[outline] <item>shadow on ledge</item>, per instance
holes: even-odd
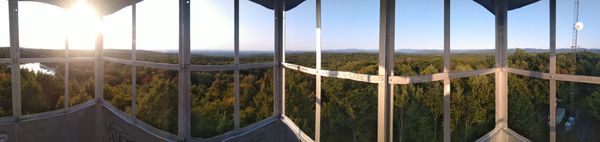
[[[48,141],[79,142],[83,141],[90,142],[145,142],[168,141],[180,141],[176,135],[170,134],[152,127],[140,121],[134,121],[121,112],[102,102],[98,103],[91,101],[74,107],[75,109],[65,110],[59,113],[48,115],[43,115],[32,117],[23,117],[22,119],[0,120],[0,142],[35,142]],[[286,116],[282,117],[270,117],[239,130],[230,132],[211,138],[204,139],[200,138],[193,138],[186,141],[228,141],[232,142],[245,141],[275,142],[282,141],[313,141],[307,136],[292,122]]]

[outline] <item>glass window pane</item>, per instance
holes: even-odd
[[[513,54],[509,55],[509,67],[527,70],[543,72],[548,72],[549,68],[548,66],[549,60],[548,56],[549,48],[549,13],[549,0],[542,0],[518,9],[513,10],[508,13],[508,46],[509,50],[513,50]]]
[[[265,68],[261,69],[246,70],[240,71],[240,123],[240,127],[244,127],[264,119],[273,115],[273,68]]]
[[[532,141],[549,141],[549,128],[547,127],[548,123],[548,110],[549,106],[548,102],[549,90],[549,81],[547,80],[523,76],[510,74],[508,83],[509,87],[508,106],[508,127],[512,130]]]
[[[67,32],[69,43],[69,49],[73,49],[72,56],[94,56],[93,51],[96,47],[96,43],[99,34],[103,31],[102,18],[96,11],[92,3],[86,3],[86,1],[79,1],[73,4],[71,8],[66,8],[66,20],[62,22],[66,25],[65,30]]]
[[[125,59],[131,59],[132,39],[132,7],[128,6],[110,15],[104,16],[103,21],[104,48],[103,53],[104,56],[109,57]]]
[[[191,4],[191,44],[192,64],[212,65],[233,64],[234,46],[234,0],[202,0],[200,1],[193,1]],[[242,4],[244,1],[240,1]]]
[[[349,80],[332,78],[324,78],[323,80],[322,92],[322,109],[321,140],[326,141],[376,141],[377,137],[377,85],[373,84],[353,81]]]
[[[73,57],[80,56],[93,56],[93,51],[98,33],[100,30],[100,18],[91,6],[84,2],[75,3],[70,9],[65,9],[55,6],[38,2],[19,2],[19,34],[20,46],[24,48],[21,52],[21,57],[26,58],[62,57],[64,57],[65,41],[68,36],[68,48],[74,50],[69,54]]]
[[[314,139],[315,127],[315,99],[316,79],[315,75],[312,75],[297,71],[288,69],[286,69],[285,75],[285,90],[286,114],[305,134]]]
[[[286,43],[285,51],[286,57],[286,61],[284,62],[295,64],[312,68],[316,67],[316,12],[316,1],[305,1],[293,9],[285,12],[286,19],[285,23],[286,29],[285,33],[286,39],[285,43]]]
[[[443,135],[443,84],[440,80],[436,82],[432,82],[406,85],[399,85],[395,86],[394,116],[394,132],[395,130],[394,139],[397,141],[442,141]]]
[[[11,116],[12,114],[12,98],[11,77],[11,73],[10,64],[0,64],[0,117],[7,116]]]
[[[132,67],[129,65],[119,64],[115,63],[105,62],[104,67],[104,99],[111,103],[114,106],[118,108],[127,114],[131,114],[131,110],[132,82],[131,84],[132,75],[131,71]]]
[[[240,63],[251,63],[272,62],[274,58],[273,59],[274,49],[274,14],[273,10],[268,9],[260,5],[250,1],[240,1]],[[256,58],[255,56],[260,56],[260,58]],[[287,19],[286,17],[286,27],[287,25]],[[288,26],[286,29],[290,29]]]
[[[597,60],[600,60],[600,55],[598,51],[600,51],[600,26],[600,18],[598,5],[600,5],[600,1],[589,1],[579,0],[579,6],[578,21],[583,23],[583,28],[577,32],[577,41],[575,45],[573,41],[574,32],[573,29],[575,25],[574,1],[557,1],[557,26],[556,30],[557,34],[556,40],[557,52],[557,73],[566,74],[589,75],[596,76],[600,76],[600,65]],[[576,54],[571,50],[576,45]]]
[[[562,81],[557,81],[557,112],[556,116],[557,124],[557,141],[561,142],[576,141],[592,141],[600,139],[600,135],[596,135],[600,130],[600,119],[600,95],[600,85],[594,84],[577,83]]]
[[[403,67],[402,65],[412,66],[414,70],[417,69],[417,74],[422,74],[419,69],[424,69],[417,66],[431,67],[432,71],[431,72],[427,72],[428,74],[439,73],[443,71],[443,53],[444,45],[443,36],[444,32],[443,15],[443,1],[433,0],[423,0],[419,1],[409,0],[401,0],[396,3],[396,19],[401,19],[401,21],[411,21],[409,22],[396,22],[395,34],[395,51],[399,53],[396,58],[396,68]],[[395,72],[396,75],[407,75],[411,72]],[[374,27],[378,27],[376,24]]]
[[[177,99],[178,93],[178,72],[169,70],[146,68],[141,67],[137,69],[136,80],[137,85],[136,108],[136,115],[138,119],[154,127],[177,135],[177,113],[178,103]]]
[[[450,30],[451,66],[451,71],[462,71],[477,70],[495,67],[495,16],[482,6],[472,1],[457,0],[459,1],[451,1]]]
[[[69,106],[80,104],[88,101],[94,98],[95,94],[95,87],[94,89],[95,80],[94,71],[95,67],[93,62],[70,62],[69,65]],[[106,69],[106,64],[105,67]]]
[[[195,137],[207,138],[216,136],[232,130],[234,129],[233,115],[235,98],[233,92],[233,71],[229,71],[225,72],[192,72],[192,116],[191,120],[192,126],[192,136]]]
[[[493,74],[481,75],[451,80],[451,133],[452,141],[474,141],[480,138],[495,128],[495,85],[494,86],[495,79]]]
[[[322,1],[322,30],[323,52],[322,63],[323,69],[331,70],[350,71],[367,74],[377,74],[376,69],[378,60],[379,38],[379,1],[350,1],[346,2],[332,1]]]
[[[68,33],[65,21],[68,19],[66,10],[59,7],[37,2],[19,2],[19,45],[23,48],[20,53],[22,58],[33,58],[56,57],[64,57],[65,42],[65,38]],[[73,41],[76,39],[72,39],[69,41]]]
[[[0,11],[0,58],[9,58],[10,56],[10,49],[9,51],[10,43],[9,21],[8,6],[8,1],[0,1]]]
[[[179,7],[178,1],[152,0],[146,0],[137,4],[137,42],[137,59],[143,61],[147,61],[165,63],[170,63],[174,64],[178,63],[179,41],[179,15],[178,11]]]
[[[64,97],[64,63],[29,63],[25,64],[21,64],[21,86],[22,114],[26,115],[29,114],[39,113],[64,108],[64,102],[60,100]]]

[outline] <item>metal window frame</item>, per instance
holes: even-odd
[[[131,66],[131,76],[132,74],[131,83],[131,114],[130,119],[134,122],[138,121],[137,120],[137,112],[136,114],[137,106],[137,67],[135,66]],[[132,33],[131,48],[131,59],[134,63],[137,59],[137,8],[137,4],[133,4],[132,7],[132,16],[131,23],[132,28],[131,35]]]
[[[64,63],[65,61],[64,82],[64,106],[63,110],[67,110],[69,106],[70,95],[69,94],[69,69],[70,69],[68,60],[69,58],[69,39],[68,34],[65,34],[64,40],[65,48],[64,55],[65,59]]]
[[[103,99],[103,62],[110,62],[131,65],[132,69],[132,109],[136,109],[136,70],[137,66],[179,71],[178,122],[178,134],[174,135],[163,131],[137,120],[134,110],[129,118],[129,122],[163,138],[172,138],[185,141],[192,139],[190,133],[190,118],[191,114],[190,91],[189,72],[194,71],[226,71],[233,70],[235,74],[235,89],[234,94],[236,98],[234,113],[235,131],[226,133],[206,140],[231,136],[235,137],[262,126],[276,120],[290,121],[285,115],[285,85],[284,76],[286,68],[317,76],[315,119],[315,141],[320,141],[321,77],[338,78],[370,83],[379,84],[378,119],[378,141],[391,141],[392,137],[391,116],[393,110],[390,104],[393,100],[393,88],[389,85],[400,84],[408,84],[437,81],[444,81],[444,141],[450,141],[450,119],[449,115],[450,99],[450,79],[463,78],[494,73],[496,77],[496,128],[492,132],[507,128],[507,77],[509,73],[548,80],[550,84],[550,95],[549,99],[550,115],[550,141],[556,141],[556,81],[564,81],[581,83],[600,84],[600,77],[556,73],[556,0],[550,0],[550,44],[549,73],[540,72],[511,68],[507,66],[506,39],[506,1],[496,1],[496,64],[495,68],[470,71],[455,72],[450,70],[450,5],[449,0],[444,0],[444,69],[442,73],[412,76],[396,76],[390,71],[393,67],[393,56],[394,18],[395,0],[381,0],[380,17],[380,71],[378,75],[359,74],[350,72],[323,70],[321,66],[321,7],[320,0],[316,0],[317,21],[316,26],[317,35],[316,52],[316,67],[312,68],[286,63],[284,51],[285,45],[285,19],[284,2],[276,1],[274,16],[275,20],[275,45],[274,62],[270,63],[239,64],[239,0],[235,0],[235,48],[234,65],[190,65],[189,33],[190,23],[190,0],[180,0],[180,41],[179,64],[173,64],[138,61],[136,57],[136,6],[132,4],[132,56],[130,60],[112,58],[103,56],[103,34],[99,32],[96,42],[95,57],[69,57],[68,37],[65,37],[65,58],[20,58],[18,18],[18,0],[8,0],[9,4],[10,52],[10,58],[0,58],[0,63],[10,63],[11,69],[12,107],[13,115],[9,117],[2,117],[0,123],[33,120],[48,116],[77,111],[82,108],[95,104],[102,104],[112,111],[121,112]],[[32,62],[65,62],[65,109],[57,110],[22,116],[21,111],[20,64]],[[266,119],[243,128],[239,128],[239,71],[247,69],[264,68],[274,67],[274,93],[275,97],[274,106],[274,115]],[[95,99],[75,106],[68,106],[68,71],[70,62],[86,62],[93,61],[95,65]],[[120,116],[127,116],[121,113],[114,113]]]
[[[443,81],[443,110],[443,141],[447,142],[451,142],[451,81],[448,75]],[[444,0],[444,56],[444,68],[443,73],[450,73],[451,69],[450,38],[451,38],[450,31],[451,30],[450,23],[451,18],[450,17],[450,10],[451,6],[450,0]]]
[[[239,33],[239,14],[240,16],[239,9],[239,0],[234,0],[234,98],[234,129],[235,131],[239,131],[240,127],[240,67],[239,48],[239,40],[240,42]]]
[[[190,0],[179,0],[179,57],[178,90],[179,95],[178,96],[178,140],[185,141],[189,140],[191,137],[191,84],[190,76],[191,78],[191,72],[189,68],[191,60],[190,56]]]
[[[320,76],[335,78],[348,79],[362,82],[382,84],[409,84],[444,80],[444,141],[451,141],[450,122],[450,107],[451,103],[450,92],[450,79],[464,78],[473,76],[484,75],[493,73],[496,74],[496,88],[502,88],[496,90],[496,119],[498,128],[508,128],[507,121],[508,117],[508,93],[508,73],[517,74],[551,80],[551,90],[550,104],[555,106],[556,80],[562,80],[575,82],[579,82],[600,84],[600,77],[593,77],[561,74],[557,75],[555,73],[556,64],[555,53],[555,0],[551,0],[551,17],[550,22],[551,40],[551,52],[550,67],[551,73],[545,73],[515,69],[507,67],[508,59],[506,44],[507,42],[506,32],[507,34],[507,11],[505,1],[496,1],[497,10],[496,21],[496,67],[487,69],[468,71],[454,72],[450,70],[450,0],[444,0],[444,72],[435,74],[408,76],[388,76],[385,74],[374,75],[360,74],[349,72],[322,70],[320,67],[320,27],[320,1],[317,0],[317,64],[316,69],[283,62],[284,67],[290,69],[317,76],[317,99],[320,98]],[[381,96],[387,96],[387,92],[383,91],[379,91],[378,112],[378,141],[390,141],[388,131],[380,124],[388,125],[385,120],[379,119],[386,116],[386,107],[381,107],[382,103],[387,103],[381,100]],[[317,100],[316,108],[315,141],[319,141],[320,137],[320,112],[318,111],[321,106],[320,100]],[[389,60],[381,55],[386,55],[388,51],[382,50],[380,46],[380,71],[386,69],[381,62]],[[551,128],[551,141],[555,141],[555,130]],[[394,30],[379,30],[382,36],[385,32]],[[386,37],[380,37],[380,44],[384,41]],[[387,21],[382,20],[379,25],[384,25]],[[555,113],[555,107],[550,107],[551,111]],[[555,116],[550,116],[550,119],[555,121]],[[380,18],[385,18],[383,11]],[[381,12],[385,8],[382,3]]]
[[[499,128],[501,129],[508,128],[508,75],[506,70],[508,61],[507,50],[507,2],[503,0],[496,0],[495,3],[495,29],[496,33],[495,38],[495,46],[496,50],[495,61],[496,67],[502,68],[500,71],[495,73],[495,124],[496,124],[495,128]],[[507,141],[506,136],[499,136],[499,141]]]
[[[22,116],[21,107],[21,93],[20,88],[21,90],[20,79],[20,68],[17,68],[21,65],[19,64],[20,54],[19,36],[18,11],[18,0],[9,0],[9,25],[10,37],[11,71],[11,79],[12,101],[12,111],[13,117],[17,120]]]
[[[395,32],[395,0],[380,0],[379,43],[379,51],[378,74],[384,78],[383,82],[378,83],[378,98],[377,104],[378,108],[377,125],[377,142],[389,142],[393,141],[393,118],[394,96],[393,87],[389,79],[393,75],[395,52],[394,48]]]
[[[285,61],[284,47],[285,45],[284,41],[285,33],[285,2],[283,1],[274,1],[274,45],[274,65],[275,63],[274,70],[274,82],[273,80],[274,85],[273,90],[274,88],[274,115],[281,117],[285,115],[285,84],[284,86],[285,80],[285,70],[282,65]]]
[[[549,38],[550,44],[549,67],[549,72],[551,76],[556,76],[556,0],[549,0],[549,22],[550,24],[549,29],[550,33]],[[549,100],[549,125],[550,133],[549,138],[550,142],[556,142],[556,111],[557,101],[556,94],[557,90],[556,79],[549,79],[549,91],[550,95]]]
[[[315,122],[314,141],[319,142],[320,142],[321,138],[320,131],[321,133],[321,113],[322,101],[321,97],[322,93],[322,76],[319,74],[315,74],[316,81],[315,92]],[[321,0],[315,0],[316,2],[315,6],[316,16],[316,47],[315,51],[316,57],[316,70],[321,70],[322,68],[322,51],[321,53],[322,47],[321,22]]]

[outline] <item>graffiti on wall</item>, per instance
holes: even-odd
[[[133,142],[133,140],[129,139],[127,136],[127,132],[125,128],[117,123],[111,122],[112,123],[107,123],[105,127],[108,135],[108,141],[111,142]]]
[[[9,138],[7,133],[5,132],[0,132],[0,142],[8,142],[8,140]]]

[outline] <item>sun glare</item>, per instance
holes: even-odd
[[[100,16],[96,13],[95,9],[86,3],[85,0],[81,0],[76,3],[69,9],[67,9],[67,21],[66,25],[67,35],[69,39],[69,49],[85,49],[90,50],[95,48],[95,40],[97,35],[101,28],[100,25],[101,25]]]

